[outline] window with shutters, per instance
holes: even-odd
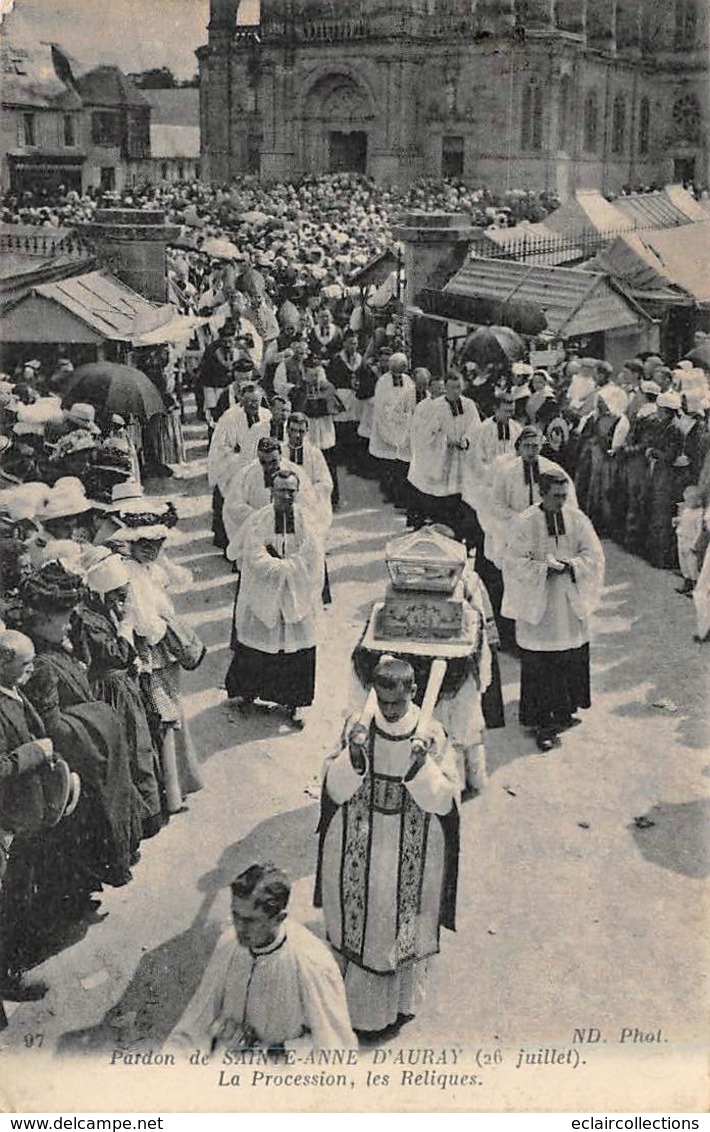
[[[76,144],[76,122],[74,116],[70,114],[63,115],[63,144],[67,147],[74,147]]]
[[[122,138],[122,119],[120,113],[112,111],[93,111],[91,122],[91,134],[93,143],[102,146],[120,146]]]
[[[21,131],[22,145],[29,147],[33,147],[37,145],[37,138],[36,117],[34,113],[23,113],[21,121]]]

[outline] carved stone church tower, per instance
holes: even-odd
[[[553,190],[565,196],[581,186],[616,192],[624,185],[687,180],[708,184],[708,94],[709,6],[702,0],[282,0],[231,0],[211,0],[207,45],[198,50],[201,78],[201,116],[205,177],[218,184],[249,171],[269,180],[342,169],[363,172],[382,182],[407,182],[419,176],[451,176],[498,189],[522,187]]]

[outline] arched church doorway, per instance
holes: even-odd
[[[328,143],[329,147],[328,162],[329,172],[349,172],[365,174],[367,170],[367,145],[368,137],[365,131],[357,130],[349,132],[336,130],[329,133]]]
[[[304,100],[301,119],[301,158],[302,170],[309,173],[332,172],[350,172],[367,173],[368,150],[375,119],[368,94],[360,83],[346,73],[333,73],[323,77],[314,84]]]

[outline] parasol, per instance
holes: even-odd
[[[240,220],[248,224],[252,224],[259,225],[264,224],[271,218],[262,212],[257,210],[243,212],[240,216]]]
[[[203,242],[199,250],[214,258],[218,258],[229,260],[240,258],[241,254],[236,245],[232,242],[224,238],[210,237]]]
[[[482,364],[508,362],[521,359],[525,354],[525,344],[518,334],[510,328],[503,326],[480,327],[469,335],[464,344],[461,358],[462,362],[474,362]]]
[[[710,342],[703,342],[687,353],[685,357],[696,365],[706,369],[710,370]]]
[[[62,400],[63,407],[68,407],[77,402],[87,402],[93,405],[97,410],[121,415],[125,418],[134,416],[145,422],[155,415],[165,413],[163,401],[157,389],[143,372],[133,367],[116,363],[99,361],[78,367],[74,372]]]

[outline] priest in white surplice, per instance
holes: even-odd
[[[332,476],[322,451],[311,442],[308,436],[309,424],[307,416],[301,412],[293,412],[288,419],[286,433],[287,445],[285,450],[288,461],[293,466],[303,470],[308,478],[318,501],[319,511],[323,524],[323,533],[332,525],[332,510],[331,501],[333,486]]]
[[[428,959],[439,951],[440,926],[454,930],[458,851],[458,806],[460,785],[455,754],[440,723],[432,720],[423,736],[418,734],[420,710],[413,702],[415,691],[413,670],[406,661],[383,656],[373,674],[376,702],[373,718],[346,724],[342,749],[326,762],[321,810],[318,870],[314,903],[323,908],[327,937],[340,959],[352,1023],[357,1032],[373,1034],[403,1023],[415,1015],[422,994]]]
[[[233,474],[254,458],[255,444],[251,443],[250,433],[253,428],[271,420],[271,412],[261,406],[261,391],[254,382],[247,382],[240,389],[240,403],[229,409],[221,416],[215,428],[209,448],[207,471],[209,485],[218,487],[224,497]]]
[[[257,444],[257,458],[236,473],[232,479],[224,501],[223,518],[227,541],[226,557],[240,565],[244,524],[253,514],[271,502],[273,480],[279,470],[297,470],[289,461],[284,459],[280,443],[269,437],[262,437]],[[318,501],[310,481],[306,475],[300,474],[299,503],[311,510],[322,533],[326,530],[332,517],[330,509],[326,512],[318,506]]]
[[[279,1052],[287,1045],[298,1050],[358,1047],[351,1027],[341,974],[327,947],[305,927],[286,916],[291,886],[285,874],[270,864],[254,864],[231,883],[231,906],[233,926],[221,936],[196,992],[168,1040],[168,1046],[210,1054],[223,1049],[261,1048]]]
[[[417,403],[414,382],[406,371],[407,359],[403,353],[394,353],[389,360],[389,368],[378,378],[374,394],[372,430],[369,442],[369,453],[376,461],[384,499],[399,506],[404,501],[404,485],[411,456],[410,441],[410,431],[412,416]]]
[[[515,457],[515,444],[522,430],[520,423],[513,419],[515,402],[510,391],[499,391],[496,395],[496,404],[494,415],[483,422],[476,436],[476,458],[482,484],[490,489],[497,460],[502,457]],[[475,499],[471,504],[475,506]]]
[[[558,743],[558,735],[581,721],[573,713],[591,705],[590,680],[590,617],[599,600],[604,577],[604,553],[590,521],[579,509],[568,506],[569,480],[561,470],[539,475],[541,502],[525,510],[512,524],[503,567],[504,587],[502,614],[514,620],[521,661],[520,723],[535,730],[539,749],[546,752]]]
[[[301,709],[311,704],[314,698],[316,671],[316,633],[324,579],[324,550],[319,531],[311,512],[296,502],[299,494],[299,472],[286,469],[275,474],[271,489],[273,502],[257,512],[246,522],[241,541],[241,573],[234,620],[233,658],[225,681],[228,694],[246,710],[257,699],[286,706],[293,724],[303,727]]]
[[[515,443],[523,427],[513,419],[515,403],[511,392],[501,390],[496,392],[496,404],[493,416],[482,422],[476,433],[473,457],[467,464],[461,495],[461,516],[459,534],[480,556],[484,548],[484,531],[491,522],[491,499],[492,487],[500,462],[516,457]]]
[[[540,501],[539,480],[541,474],[551,472],[561,472],[569,484],[568,506],[578,507],[574,486],[565,472],[555,463],[541,456],[542,435],[536,426],[525,426],[515,442],[516,456],[496,461],[489,505],[484,510],[481,521],[485,531],[485,556],[501,570],[509,537],[516,516]]]
[[[480,423],[478,409],[471,399],[463,396],[463,380],[459,374],[452,372],[446,376],[444,397],[435,400],[431,411],[427,416],[427,426],[429,430],[428,451],[424,476],[420,476],[419,490],[425,493],[427,513],[458,531],[462,493],[475,465],[475,442]],[[426,440],[420,439],[420,443],[426,452]]]
[[[291,410],[290,402],[285,395],[275,394],[269,402],[270,419],[266,417],[249,429],[248,441],[245,447],[245,455],[248,463],[257,458],[257,449],[258,441],[263,437],[269,437],[283,444],[286,439],[286,423]]]
[[[235,405],[222,414],[215,427],[210,444],[207,466],[208,481],[213,489],[213,532],[215,545],[225,550],[228,541],[223,522],[224,501],[233,478],[254,456],[256,441],[255,433],[261,422],[267,425],[271,418],[271,412],[260,405],[261,392],[255,383],[247,382],[240,389],[240,403]]]
[[[411,525],[420,526],[422,520],[435,517],[434,512],[430,512],[426,497],[432,486],[436,487],[439,481],[442,462],[441,450],[436,447],[435,434],[430,422],[435,406],[435,402],[444,396],[445,386],[442,378],[435,377],[430,380],[428,392],[416,406],[412,418],[410,433],[411,458],[408,474],[410,512],[414,521]]]

